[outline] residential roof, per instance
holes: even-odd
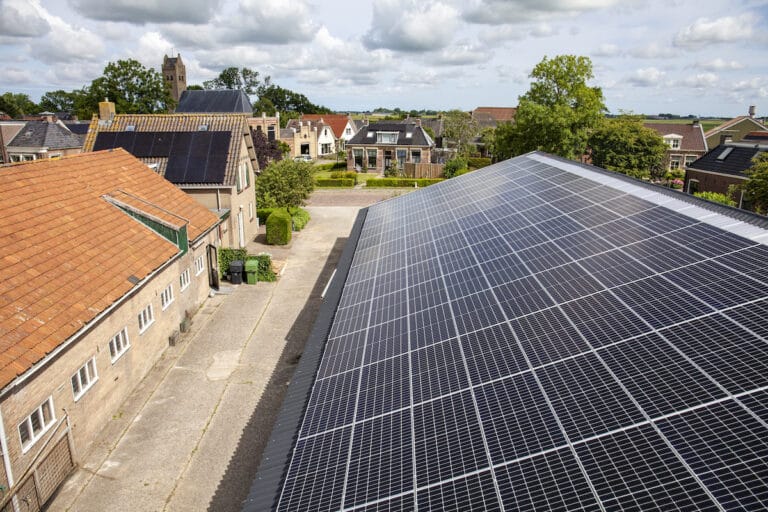
[[[514,120],[517,108],[512,107],[478,107],[472,111],[472,118],[478,121],[483,121],[492,120],[496,122],[510,122]]]
[[[392,121],[387,121],[383,122],[377,122],[362,126],[356,134],[351,138],[347,144],[364,145],[382,145],[377,140],[377,132],[397,132],[398,134],[396,145],[405,146],[432,146],[434,143],[429,135],[419,126],[413,122],[404,121],[400,122]]]
[[[242,113],[253,114],[253,107],[246,93],[240,90],[184,90],[180,98],[178,105],[174,111],[178,113]]]
[[[334,134],[335,138],[341,138],[350,119],[348,115],[340,114],[302,114],[301,120],[306,121],[321,122],[330,127]]]
[[[33,121],[28,121],[20,131],[7,144],[8,148],[32,148],[65,149],[77,148],[82,147],[83,142],[80,137],[73,133],[61,122]]]
[[[705,133],[705,137],[708,138],[724,130],[728,130],[741,123],[746,122],[753,124],[756,130],[768,130],[766,126],[756,119],[748,115],[746,116],[738,116],[721,124],[716,127],[709,130]]]
[[[95,149],[108,149],[106,137],[97,145],[98,135],[112,132],[161,133],[188,133],[221,132],[230,134],[229,141],[225,157],[219,153],[219,148],[213,144],[197,149],[202,151],[210,164],[221,165],[224,169],[214,169],[213,175],[223,176],[215,185],[231,187],[237,184],[237,172],[242,144],[247,144],[253,167],[258,169],[247,120],[249,116],[245,114],[175,114],[117,114],[110,123],[96,119],[92,121],[83,150],[87,152]],[[166,176],[169,159],[167,149],[151,147],[139,152],[135,149],[127,148],[148,165],[153,165],[161,176]],[[170,181],[180,185],[193,186],[204,182],[183,181],[176,174],[169,176]],[[116,138],[113,143],[120,142]]]
[[[745,135],[742,140],[745,141],[768,141],[768,131],[754,131]]]
[[[243,510],[665,510],[670,509],[711,510],[767,508],[766,482],[768,443],[768,350],[766,344],[768,225],[766,218],[535,151],[364,209],[359,215],[298,366]]]
[[[686,167],[694,170],[720,173],[743,177],[745,177],[743,172],[752,166],[752,159],[760,153],[768,151],[768,144],[760,144],[752,142],[748,143],[742,142],[731,142],[719,145]]]
[[[662,137],[670,135],[679,135],[683,137],[678,151],[694,151],[703,152],[707,151],[707,145],[701,125],[698,123],[694,124],[690,123],[661,123],[643,122],[644,126],[655,130]]]
[[[179,248],[116,206],[116,201],[174,226],[186,224],[190,243],[219,223],[218,217],[123,150],[117,149],[16,165],[0,171],[0,325],[0,389],[24,373],[125,295],[135,289],[135,282],[142,280],[180,253]]]
[[[26,122],[22,121],[0,121],[0,129],[2,132],[2,139],[6,146],[19,132],[25,126]]]

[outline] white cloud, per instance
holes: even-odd
[[[26,0],[0,0],[0,34],[7,37],[39,37],[44,35],[50,31],[50,26],[40,13],[39,2]]]
[[[141,25],[149,23],[169,23],[174,22],[198,24],[203,24],[209,22],[217,10],[220,2],[208,0],[112,0],[108,1],[100,0],[70,0],[70,4],[84,17],[97,20],[126,22]]]
[[[709,61],[700,61],[694,64],[694,67],[705,70],[711,71],[734,70],[739,70],[744,68],[745,66],[739,62],[734,60],[727,61],[721,58],[716,58]]]
[[[83,27],[77,27],[56,16],[52,15],[45,11],[40,12],[51,27],[51,32],[44,37],[30,42],[32,55],[39,60],[48,64],[60,64],[78,61],[100,61],[104,55],[105,47],[100,37],[93,32]]]
[[[621,51],[618,45],[612,44],[601,44],[597,49],[591,52],[592,55],[598,57],[614,57],[620,55]]]
[[[638,69],[628,77],[626,79],[627,82],[638,87],[653,87],[659,85],[665,73],[654,67],[650,67],[648,68],[644,68]]]
[[[241,0],[237,11],[231,19],[229,15],[220,17],[216,21],[217,29],[223,41],[242,43],[286,44],[297,42],[307,42],[312,40],[319,27],[310,18],[310,12],[306,2],[302,0]]]
[[[16,68],[12,67],[13,68],[3,68],[3,77],[4,81],[10,84],[30,84],[34,83],[34,79],[32,74],[29,70],[25,69]]]
[[[441,65],[456,66],[481,64],[490,60],[492,56],[491,50],[478,47],[468,44],[461,44],[442,50],[435,58],[430,58],[430,62],[437,65]]]
[[[749,14],[743,14],[735,17],[724,17],[711,21],[706,18],[699,18],[691,25],[683,29],[675,36],[674,41],[675,46],[693,49],[703,48],[708,45],[746,40],[752,37],[755,17]]]
[[[365,44],[369,49],[383,48],[406,52],[420,52],[438,50],[448,46],[458,25],[459,14],[457,10],[450,6],[440,2],[411,0],[378,0],[373,7],[374,14],[372,25],[364,37]]]
[[[636,58],[649,59],[656,59],[665,58],[674,54],[672,49],[668,47],[662,47],[657,43],[653,42],[644,46],[636,47],[629,50],[629,55]]]
[[[713,73],[703,73],[699,74],[686,76],[685,78],[671,82],[669,86],[684,87],[698,89],[706,89],[715,86],[719,80],[718,76]]]
[[[474,0],[469,2],[470,5],[463,14],[464,19],[472,23],[492,25],[527,22],[547,19],[554,15],[570,15],[592,10],[601,9],[620,4],[619,0]]]

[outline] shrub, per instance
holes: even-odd
[[[355,184],[357,184],[357,172],[353,171],[337,171],[331,173],[330,176],[331,179],[350,179],[354,180]]]
[[[461,157],[457,157],[450,160],[444,164],[443,173],[444,178],[448,179],[454,177],[460,171],[468,168],[467,160]]]
[[[477,169],[491,165],[491,159],[482,157],[473,157],[467,159],[467,164],[470,169]]]
[[[327,187],[348,187],[350,188],[355,186],[355,180],[349,179],[321,179],[316,179],[316,185],[318,188]]]
[[[707,191],[702,192],[697,192],[692,195],[709,201],[718,203],[734,207],[736,206],[736,202],[732,200],[729,196],[725,194]]]
[[[223,277],[228,271],[230,262],[236,260],[245,261],[247,254],[246,249],[224,248],[219,248],[218,252],[219,268],[219,274]]]
[[[266,225],[266,243],[272,245],[285,245],[289,243],[291,239],[292,223],[291,215],[286,211],[282,209],[273,211],[271,215],[267,218]]]
[[[272,282],[276,280],[276,275],[272,269],[271,256],[265,252],[257,255],[251,255],[247,256],[247,260],[257,260],[258,262],[257,281]]]
[[[269,216],[276,208],[257,208],[257,217],[260,225],[265,224],[267,219]]]
[[[294,231],[299,231],[304,228],[311,218],[309,212],[301,208],[295,208],[291,209],[292,227]]]
[[[368,187],[376,187],[380,188],[385,187],[412,187],[416,186],[421,187],[425,187],[443,181],[443,179],[439,178],[428,179],[426,178],[419,179],[407,178],[378,178],[376,179],[371,179],[367,180],[366,185]]]

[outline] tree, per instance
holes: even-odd
[[[266,84],[258,90],[259,102],[265,101],[267,99],[271,102],[277,112],[293,112],[307,114],[328,114],[333,112],[325,107],[316,105],[309,101],[305,95],[298,93],[292,91],[273,84]]]
[[[192,85],[188,85],[186,89],[189,90],[204,90],[203,85],[193,84]]]
[[[282,160],[283,156],[283,153],[280,148],[278,140],[269,140],[262,130],[251,130],[252,137],[254,144],[254,149],[260,169],[266,168],[269,162]]]
[[[646,177],[657,179],[663,177],[665,170],[663,165],[668,147],[656,131],[642,125],[642,116],[624,114],[614,119],[604,119],[591,135],[588,142],[591,150],[592,162],[599,167],[641,178]]]
[[[541,150],[572,159],[579,159],[585,152],[589,135],[601,120],[606,109],[601,88],[587,86],[587,81],[593,78],[592,63],[588,57],[569,55],[561,55],[550,59],[546,57],[534,68],[530,76],[533,80],[529,91],[520,97],[513,128],[505,134],[510,138],[500,145],[510,147],[511,157],[535,150]]]
[[[161,113],[171,110],[175,105],[169,89],[165,83],[161,74],[151,68],[146,68],[140,63],[133,59],[107,63],[102,76],[94,80],[89,88],[83,90],[87,97],[84,107],[94,112],[98,112],[98,103],[106,98],[115,103],[116,113],[139,114]]]
[[[479,126],[477,122],[471,118],[471,114],[458,110],[452,110],[445,113],[443,117],[444,122],[443,129],[443,137],[456,144],[456,150],[458,155],[469,156],[472,152],[474,148],[473,142],[479,131]]]
[[[257,205],[261,208],[286,208],[289,212],[291,207],[301,207],[314,188],[313,165],[305,162],[295,162],[291,160],[282,160],[277,162],[272,162],[262,170],[255,184]]]
[[[753,163],[751,167],[744,172],[749,178],[743,185],[744,195],[744,199],[748,200],[756,212],[764,215],[768,209],[768,152],[761,152],[753,159]]]
[[[15,118],[25,115],[33,115],[39,113],[39,106],[32,101],[27,94],[5,92],[0,98],[0,111],[4,112],[10,116]]]
[[[41,98],[39,106],[42,111],[57,112],[73,112],[75,108],[76,91],[69,92],[62,90],[55,90],[57,91],[46,92]]]
[[[514,130],[514,124],[510,122],[502,122],[497,125],[493,132],[493,160],[496,162],[508,159],[518,154],[514,152],[513,144]]]
[[[256,95],[261,88],[270,84],[271,80],[269,76],[265,77],[263,85],[259,77],[259,72],[245,67],[239,69],[236,67],[228,67],[221,72],[217,78],[203,82],[204,89],[209,90],[221,89],[240,90],[244,91],[249,96]]]

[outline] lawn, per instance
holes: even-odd
[[[357,173],[357,183],[364,185],[368,179],[380,177],[379,173]],[[326,179],[331,178],[331,173],[336,171],[319,171],[314,173],[315,178]]]

